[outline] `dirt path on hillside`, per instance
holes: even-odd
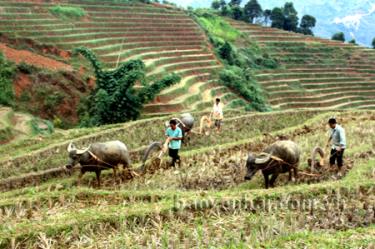
[[[7,123],[7,116],[6,116],[11,110],[10,108],[6,107],[4,107],[0,106],[0,128],[3,127],[5,127]]]
[[[29,123],[30,122],[32,118],[29,115],[16,113],[14,116],[14,122],[15,122],[14,126],[14,130],[18,131],[19,133],[24,135],[31,134],[31,127]]]
[[[28,64],[33,65],[40,68],[44,68],[55,71],[60,71],[58,70],[67,71],[72,71],[72,67],[71,66],[61,62],[36,54],[26,50],[17,50],[9,47],[2,43],[0,43],[0,51],[4,53],[5,57],[9,60],[14,62],[18,64],[19,63],[24,62]]]

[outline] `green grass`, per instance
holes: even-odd
[[[200,12],[196,10],[197,19],[198,17],[199,22],[207,32],[222,39],[224,41],[229,41],[234,42],[241,34],[242,33],[233,27],[222,18],[218,16],[205,11]]]
[[[72,6],[64,6],[59,5],[51,7],[50,6],[49,10],[52,14],[60,18],[69,20],[70,19],[79,19],[85,16],[86,14],[85,10],[83,8]]]
[[[283,236],[273,241],[266,244],[266,248],[299,248],[306,247],[314,249],[322,249],[351,248],[370,248],[375,245],[375,225],[371,225],[371,226],[363,228],[359,228],[351,229],[344,231],[330,231],[308,232],[307,231],[299,232],[287,236]]]
[[[14,134],[13,130],[9,127],[0,127],[0,143],[7,142],[14,136]]]

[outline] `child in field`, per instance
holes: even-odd
[[[223,113],[222,106],[220,102],[220,98],[216,98],[215,105],[214,103],[213,109],[211,113],[213,114],[214,123],[218,133],[221,131],[221,127],[223,118]]]

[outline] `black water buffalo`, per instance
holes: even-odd
[[[93,143],[88,147],[84,149],[77,149],[72,142],[69,144],[67,149],[69,154],[69,159],[66,168],[70,171],[75,165],[80,164],[81,166],[80,174],[78,178],[78,186],[82,177],[85,172],[96,172],[97,182],[98,186],[100,186],[100,175],[102,170],[109,169],[113,169],[114,177],[116,180],[116,172],[118,165],[122,164],[124,168],[130,166],[129,152],[125,144],[119,141],[111,141],[103,143]]]
[[[300,158],[300,150],[297,144],[291,141],[285,140],[287,141],[278,141],[268,147],[260,154],[256,156],[249,154],[246,165],[247,169],[247,173],[244,180],[250,180],[255,174],[258,170],[262,170],[264,176],[265,182],[265,188],[268,188],[269,186],[273,187],[276,179],[280,173],[284,173],[289,172],[289,180],[293,179],[292,178],[292,171],[294,172],[294,176],[297,180],[298,176],[298,166]],[[272,176],[269,182],[269,175],[273,175]]]

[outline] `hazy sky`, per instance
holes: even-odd
[[[170,0],[170,2],[173,2],[180,6],[187,7],[187,6],[198,7],[209,7],[211,4],[212,0],[199,0]]]

